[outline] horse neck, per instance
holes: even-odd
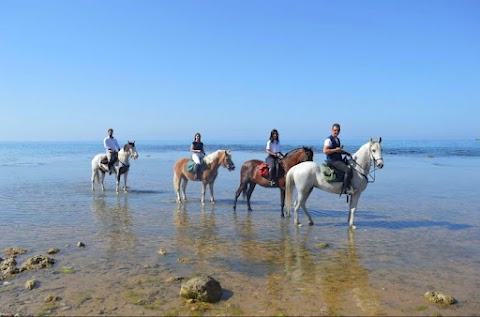
[[[371,160],[370,155],[370,142],[369,142],[360,147],[360,148],[353,156],[354,160],[358,166],[359,166],[367,173],[369,172],[370,168],[370,164]]]
[[[118,153],[118,159],[123,163],[127,165],[129,162],[129,153],[130,155],[129,151],[125,151],[123,147]]]
[[[284,163],[285,168],[287,168],[288,169],[297,164],[304,161],[304,157],[305,153],[303,153],[303,157],[300,149],[295,151],[291,152],[286,155],[283,161]]]

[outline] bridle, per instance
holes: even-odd
[[[360,166],[363,170],[363,172],[357,171],[356,166],[359,166],[352,156],[352,160],[355,162],[355,166],[352,167],[358,172],[366,179],[367,183],[374,183],[376,179],[376,170],[378,169],[377,164],[377,160],[373,154],[372,147],[371,145],[369,148],[369,152],[370,166],[369,170],[372,170],[372,164],[373,166],[373,171],[369,172],[367,176],[367,173],[366,173],[364,168]]]

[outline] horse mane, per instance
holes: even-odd
[[[311,147],[303,146],[299,148],[297,148],[286,153],[284,157],[286,158],[289,154],[297,151],[302,149],[306,152],[308,151],[312,151],[312,158],[313,156],[313,151]]]
[[[215,161],[218,157],[221,150],[218,150],[214,152],[207,155],[203,158],[204,163],[208,165]]]

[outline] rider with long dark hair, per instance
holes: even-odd
[[[269,176],[270,186],[276,186],[278,181],[279,171],[278,160],[283,156],[281,152],[281,147],[279,139],[279,134],[277,130],[273,129],[270,134],[270,137],[266,145],[266,151],[268,155],[265,161],[269,166]]]

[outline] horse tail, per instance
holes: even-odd
[[[295,187],[294,177],[295,167],[297,166],[293,166],[288,172],[285,179],[285,203],[287,214],[288,215],[290,215],[291,208],[292,202],[293,191]]]

